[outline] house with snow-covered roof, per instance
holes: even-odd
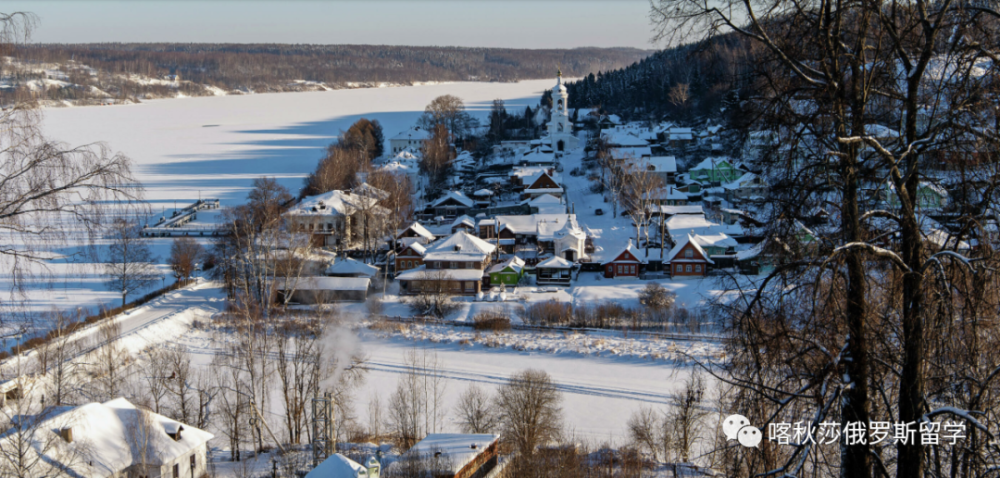
[[[468,233],[461,231],[428,246],[423,257],[423,265],[408,270],[395,277],[400,283],[400,293],[406,295],[416,294],[428,289],[443,290],[449,293],[465,295],[474,295],[481,291],[483,278],[492,254],[496,250],[496,246]]]
[[[525,261],[518,257],[514,256],[503,262],[493,265],[488,271],[491,285],[497,285],[501,284],[510,285],[517,285],[524,273]]]
[[[90,403],[76,407],[52,407],[38,416],[20,418],[24,420],[39,420],[31,425],[34,430],[29,436],[11,429],[0,434],[0,448],[24,450],[23,462],[37,463],[37,467],[31,471],[31,476],[71,476],[84,478],[153,477],[200,477],[207,473],[207,442],[214,437],[211,433],[145,410],[141,410],[122,397],[102,403]],[[20,476],[12,461],[4,460],[0,462],[0,476]],[[142,441],[135,439],[141,433]]]
[[[561,198],[564,190],[548,172],[542,172],[535,176],[524,178],[525,189],[521,193],[521,199],[533,199],[546,194],[557,198]]]
[[[734,166],[731,162],[724,158],[709,157],[693,167],[688,172],[691,180],[700,182],[717,183],[726,183],[734,181],[740,178],[744,173]]]
[[[408,227],[397,232],[396,238],[398,242],[414,242],[412,241],[405,241],[405,239],[412,239],[424,244],[429,244],[437,239],[436,235],[429,230],[419,222],[414,222]]]
[[[535,265],[536,284],[541,285],[562,285],[566,286],[570,285],[573,263],[559,256],[554,256]]]
[[[395,256],[395,270],[397,273],[416,268],[423,264],[423,259],[426,253],[426,247],[422,244],[418,242],[413,242],[404,246]]]
[[[473,208],[475,204],[473,200],[460,191],[453,191],[447,191],[443,196],[430,203],[425,210],[434,216],[443,216],[447,218],[453,218],[458,216],[467,214],[469,210]]]
[[[426,141],[430,139],[431,133],[419,126],[414,126],[389,139],[390,145],[390,150],[393,155],[404,151],[419,151],[423,148]]]
[[[710,265],[715,264],[709,254],[701,246],[693,235],[689,234],[677,242],[664,259],[664,263],[670,264],[671,278],[694,277],[702,277],[706,276]]]
[[[602,264],[605,278],[636,278],[640,274],[642,265],[646,263],[645,259],[645,255],[635,248],[630,238],[627,246],[614,255],[607,261]]]
[[[358,192],[334,190],[314,196],[307,197],[287,210],[283,215],[289,230],[311,234],[315,245],[326,247],[335,247],[351,243],[354,236],[353,225],[360,222],[359,214],[369,211],[378,216],[386,215],[390,212],[377,204],[385,197],[385,192],[369,186],[358,190]]]

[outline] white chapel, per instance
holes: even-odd
[[[551,114],[551,118],[548,124],[548,136],[551,141],[552,148],[556,151],[566,151],[577,148],[579,140],[573,133],[573,125],[569,118],[568,109],[568,95],[567,88],[561,83],[561,70],[557,74],[557,84],[552,90],[552,98],[553,104]]]

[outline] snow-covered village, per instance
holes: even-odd
[[[1000,99],[996,87],[1000,8],[992,3],[699,2],[694,0],[482,2],[249,2],[234,13],[234,2],[18,2],[0,9],[0,259],[4,261],[0,297],[0,478],[397,478],[990,477],[1000,471],[1000,211]]]

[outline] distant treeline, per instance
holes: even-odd
[[[579,81],[568,84],[571,105],[582,107],[599,107],[609,113],[617,114],[628,120],[667,119],[682,120],[718,116],[722,106],[737,107],[741,98],[745,98],[751,93],[754,64],[752,50],[746,41],[732,35],[723,35],[710,40],[663,50],[623,68],[590,74]]]
[[[180,74],[183,79],[229,90],[248,89],[259,91],[280,90],[280,83],[298,80],[321,82],[334,86],[349,83],[389,82],[400,83],[439,81],[512,81],[553,77],[559,67],[567,77],[580,77],[600,71],[621,68],[649,55],[648,51],[629,48],[585,48],[557,50],[363,45],[136,43],[96,43],[92,44],[37,44],[26,47],[18,57],[41,62],[64,62],[72,60],[110,74],[137,74],[157,78],[170,74]]]

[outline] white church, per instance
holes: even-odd
[[[567,88],[561,83],[561,70],[557,74],[557,84],[552,90],[552,98],[553,104],[551,114],[551,118],[548,124],[548,138],[554,151],[566,151],[574,149],[579,146],[579,139],[573,135],[573,125],[569,118],[568,107],[568,95]]]

